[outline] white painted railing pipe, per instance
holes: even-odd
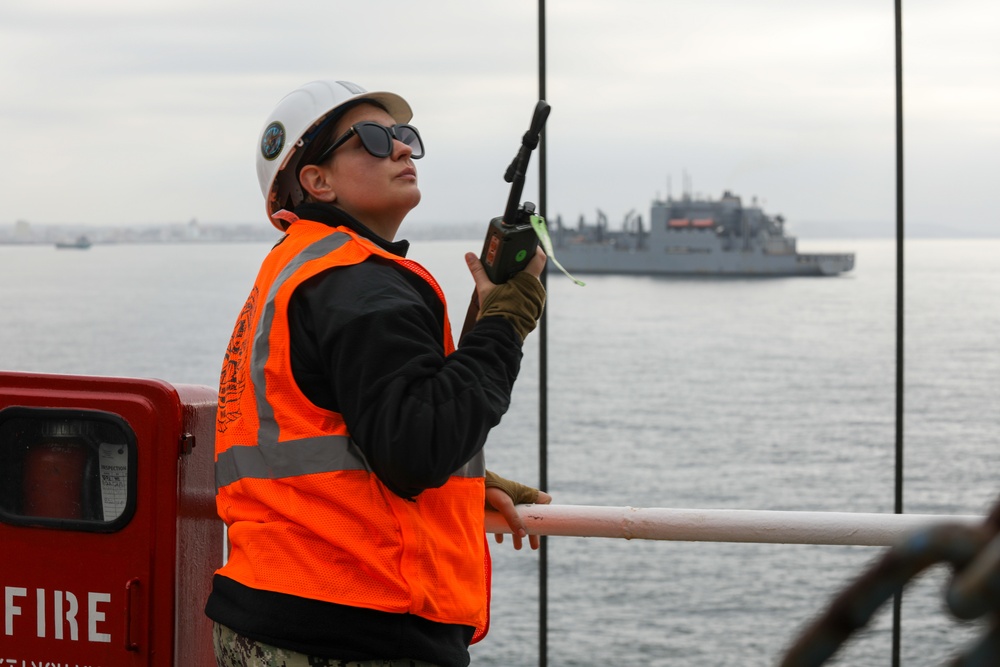
[[[709,509],[684,509],[554,505],[520,505],[519,509],[529,533],[541,535],[680,541],[876,546],[892,546],[908,534],[927,527],[944,523],[981,524],[985,517],[968,515],[933,515]],[[497,512],[487,512],[486,525],[488,533],[510,533],[509,527]]]

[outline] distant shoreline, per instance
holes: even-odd
[[[153,225],[105,226],[74,224],[31,224],[23,222],[0,224],[0,245],[53,245],[86,236],[93,245],[183,243],[277,242],[281,234],[265,225],[254,223],[219,224],[211,223],[203,224],[195,222]],[[819,241],[895,239],[895,225],[859,223],[799,223],[787,225],[786,230],[801,243]],[[415,241],[438,240],[479,240],[485,232],[486,223],[458,223],[437,225],[416,222],[402,226],[400,238]],[[1000,239],[1000,230],[958,229],[942,225],[915,223],[904,229],[906,239]]]

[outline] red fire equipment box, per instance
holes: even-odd
[[[0,666],[71,665],[82,667],[195,666],[214,664],[210,623],[203,610],[214,572],[222,564],[223,527],[215,512],[213,472],[216,392],[208,387],[168,384],[163,381],[0,372]]]

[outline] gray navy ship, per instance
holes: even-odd
[[[599,211],[595,223],[586,223],[582,217],[576,227],[564,226],[559,217],[551,231],[558,261],[571,273],[612,273],[745,276],[836,275],[852,270],[854,263],[854,253],[818,254],[796,252],[796,238],[785,234],[783,216],[767,216],[755,202],[746,207],[739,196],[726,191],[719,200],[694,198],[687,194],[678,199],[655,200],[652,204],[648,229],[634,210],[626,216],[619,230],[610,230],[605,214]]]

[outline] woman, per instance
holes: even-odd
[[[286,234],[265,260],[231,338],[221,379],[216,445],[217,507],[228,527],[229,560],[216,574],[205,612],[214,620],[218,665],[424,665],[461,666],[469,664],[468,645],[487,631],[489,563],[483,524],[484,501],[502,512],[511,526],[516,549],[527,532],[513,505],[524,502],[550,502],[548,495],[486,473],[482,453],[487,434],[507,410],[524,340],[541,314],[545,294],[538,279],[546,259],[540,249],[526,270],[501,286],[491,284],[474,254],[466,255],[482,308],[475,324],[455,349],[443,295],[433,277],[405,256],[409,243],[394,239],[405,216],[421,199],[414,162],[424,151],[409,105],[394,93],[370,93],[349,82],[319,81],[300,87],[281,101],[262,131],[257,171],[271,221]]]

